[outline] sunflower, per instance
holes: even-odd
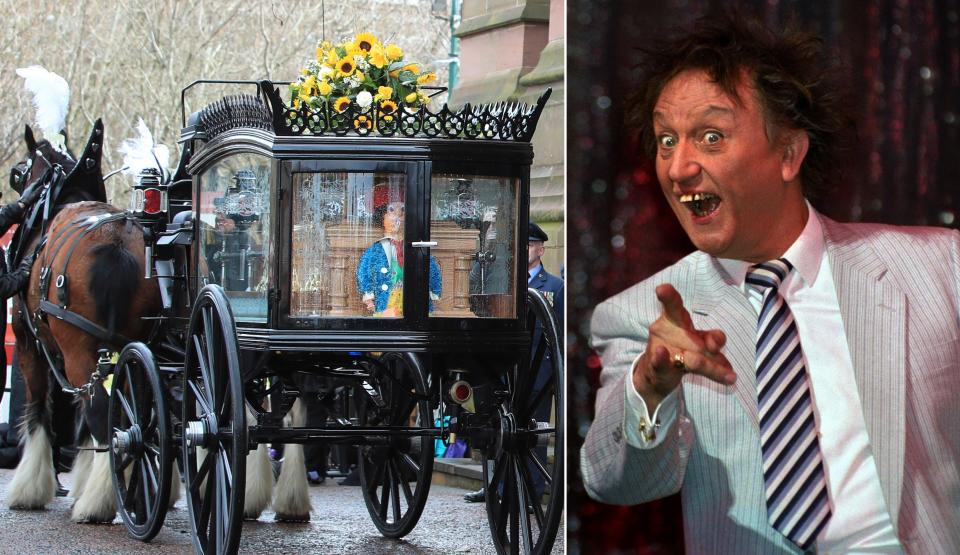
[[[388,63],[388,59],[385,53],[383,48],[378,44],[371,49],[370,54],[370,64],[378,68],[382,68]]]
[[[426,84],[434,82],[436,79],[436,74],[432,73],[424,73],[417,78],[417,84]]]
[[[393,95],[393,88],[386,86],[379,86],[377,94],[375,96],[375,100],[381,101],[382,100],[389,100]]]
[[[336,112],[341,113],[346,110],[350,103],[351,102],[349,98],[344,96],[337,99],[334,103],[334,108]]]
[[[377,43],[377,39],[373,34],[369,33],[360,33],[355,37],[354,44],[360,49],[369,52]]]
[[[396,102],[390,100],[386,100],[381,102],[380,106],[381,114],[391,114],[395,112],[397,108]]]
[[[403,52],[401,48],[395,44],[389,44],[385,49],[385,53],[388,59],[392,61],[397,61],[403,57]]]
[[[354,120],[353,124],[355,128],[365,127],[367,130],[372,129],[373,125],[373,121],[365,115],[360,115]]]
[[[355,64],[352,58],[347,57],[343,59],[338,61],[336,67],[340,74],[346,76],[353,74],[356,68]]]
[[[330,82],[323,80],[318,85],[318,90],[321,96],[328,96],[332,92],[333,88],[329,83]]]

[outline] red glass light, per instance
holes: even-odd
[[[472,393],[471,389],[469,385],[461,382],[454,389],[454,398],[456,402],[461,403],[467,401],[470,397]]]
[[[154,188],[149,188],[144,191],[144,206],[143,211],[147,214],[158,214],[161,210],[161,190]]]

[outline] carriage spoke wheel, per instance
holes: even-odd
[[[359,472],[361,487],[368,511],[375,525],[385,537],[401,538],[415,527],[422,513],[430,488],[433,464],[433,436],[415,437],[394,437],[382,445],[368,445],[359,447]],[[361,400],[359,404],[359,422],[361,426],[432,427],[432,415],[424,372],[417,355],[410,353],[386,353],[380,359],[382,371],[377,381],[379,386],[376,398],[362,388],[356,393]]]
[[[552,549],[560,524],[564,502],[563,451],[564,402],[563,397],[563,359],[558,326],[550,306],[541,293],[531,289],[528,293],[527,324],[532,336],[530,357],[507,372],[505,379],[508,394],[491,423],[494,430],[494,445],[484,453],[483,468],[486,481],[486,504],[489,523],[497,552],[501,554],[546,554]]]
[[[241,529],[245,473],[245,459],[248,449],[243,392],[234,321],[227,298],[218,285],[208,285],[201,290],[191,316],[184,370],[182,418],[183,426],[183,453],[186,496],[193,533],[194,546],[198,553],[209,554],[235,553],[238,549]]]
[[[167,409],[166,394],[162,387],[153,355],[146,345],[136,342],[127,345],[121,353],[114,370],[108,407],[108,427],[112,435],[109,459],[117,506],[128,533],[138,540],[148,541],[155,537],[163,525],[169,501],[173,455],[170,433],[170,416]]]

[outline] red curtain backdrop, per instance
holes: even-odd
[[[569,479],[568,523],[569,553],[683,553],[683,544],[679,497],[627,508],[602,505],[586,497],[579,479],[579,448],[591,421],[601,362],[588,346],[590,314],[597,303],[661,269],[693,250],[663,199],[650,161],[642,156],[635,133],[623,123],[625,98],[640,85],[635,65],[636,48],[663,29],[684,25],[727,6],[732,2],[685,0],[661,0],[657,2],[626,2],[610,0],[568,0],[568,8],[568,266],[568,287],[572,292],[568,319]],[[960,0],[875,0],[815,2],[767,0],[737,3],[739,11],[755,15],[774,28],[792,20],[823,37],[828,47],[848,65],[858,107],[857,139],[843,178],[829,197],[814,205],[836,220],[959,227],[960,215]]]

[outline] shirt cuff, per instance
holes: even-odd
[[[632,377],[632,369],[636,363],[636,359],[626,377],[625,421],[624,426],[627,443],[634,447],[642,449],[652,449],[661,444],[667,431],[673,424],[676,419],[679,400],[679,386],[668,394],[656,408],[651,417],[646,403],[634,387]]]

